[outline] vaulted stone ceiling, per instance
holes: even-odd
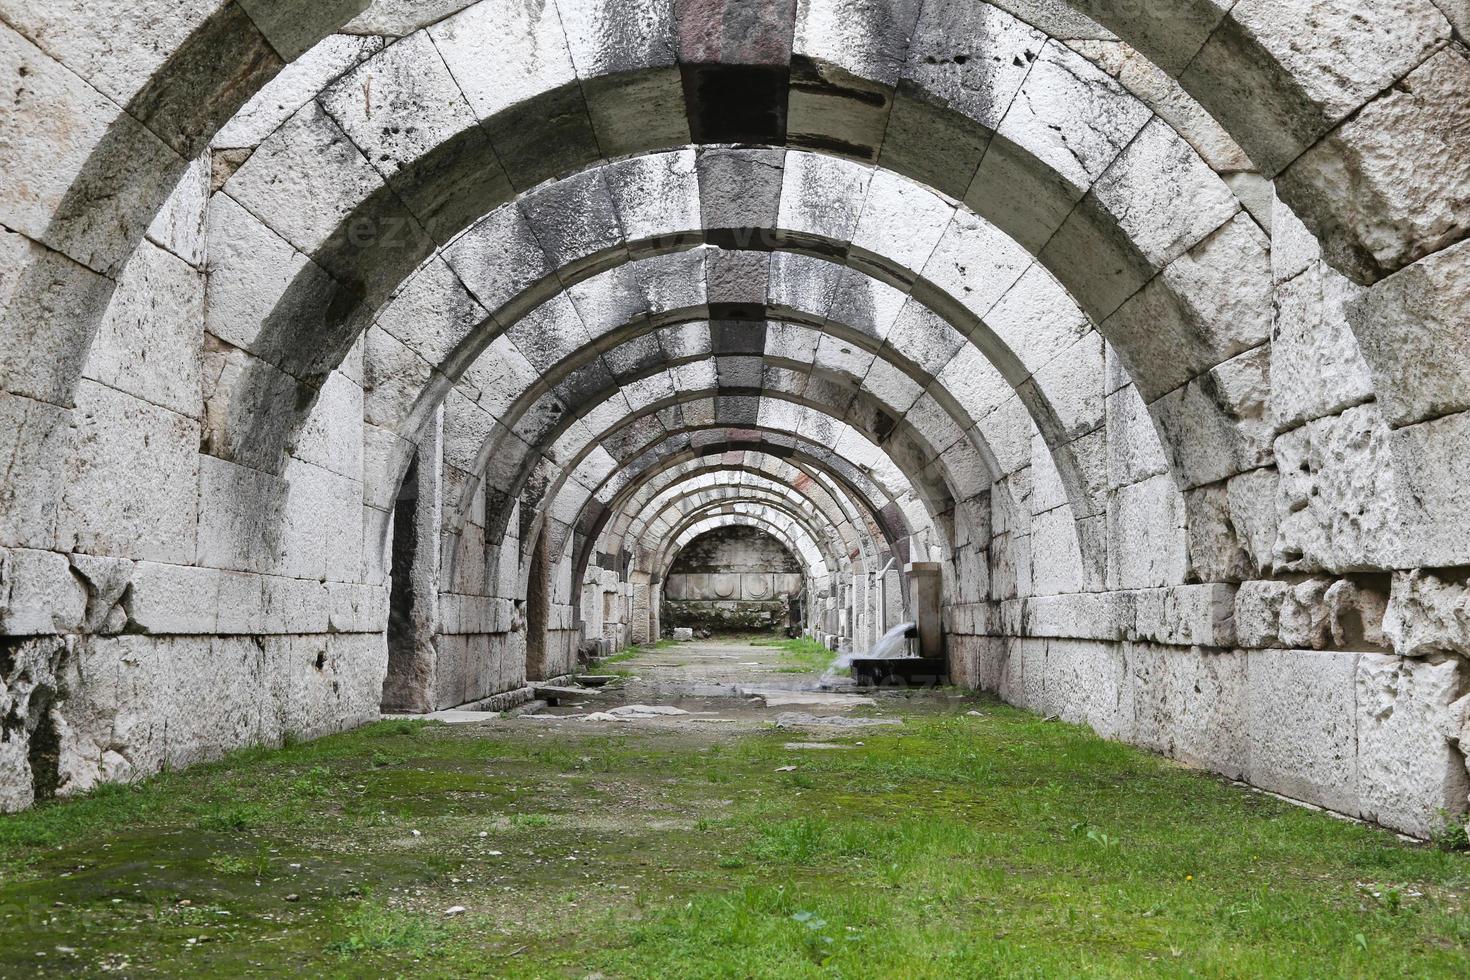
[[[0,497],[4,629],[26,671],[0,680],[23,729],[65,728],[63,792],[293,730],[326,731],[373,715],[386,672],[404,703],[426,708],[514,697],[527,678],[567,673],[581,644],[656,638],[659,588],[673,551],[713,522],[745,522],[781,536],[804,563],[812,635],[861,647],[910,607],[904,565],[940,563],[948,656],[957,679],[1281,792],[1419,831],[1435,806],[1464,807],[1460,691],[1465,533],[1470,115],[1463,10],[1434,0],[1387,3],[833,0],[273,1],[125,5],[0,1],[0,55],[21,82],[0,130],[0,219],[7,253],[0,381],[7,480]],[[0,802],[27,803],[34,764],[21,737],[0,752]],[[166,734],[163,717],[231,703],[223,730]],[[207,679],[158,693],[204,657],[222,666]],[[1367,707],[1385,701],[1405,707],[1391,726]]]

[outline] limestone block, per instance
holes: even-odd
[[[1389,597],[1386,588],[1381,590],[1369,584],[1343,579],[1331,584],[1325,595],[1331,643],[1338,648],[1365,650],[1372,648],[1387,649],[1390,645],[1382,629]]]
[[[429,27],[427,31],[462,91],[482,121],[548,90],[577,80],[559,15],[555,8],[535,9],[512,5],[476,4]],[[486,51],[500,51],[501,57],[486,58]]]
[[[503,417],[511,404],[534,383],[538,374],[508,337],[500,335],[469,368],[459,381],[456,389],[468,396],[473,393],[480,408],[495,417]]]
[[[865,377],[876,355],[872,352],[860,347],[847,340],[825,334],[818,343],[813,365],[819,370],[839,375],[859,381]]]
[[[814,361],[817,344],[824,335],[803,325],[780,321],[767,321],[764,354],[799,363],[810,364]],[[913,391],[913,398],[917,398],[919,391],[918,386],[905,376],[899,375]],[[874,367],[882,367],[882,361]]]
[[[1141,590],[1133,593],[1134,627],[1132,635],[1139,639],[1177,645],[1228,647],[1236,644],[1235,609],[1235,587],[1225,584],[1213,583]]]
[[[1044,394],[1055,417],[1037,423],[1048,436],[1058,441],[1071,441],[1100,428],[1104,422],[1103,385],[1103,340],[1095,331],[1080,339],[1068,350],[1037,370],[1033,376],[1034,387]]]
[[[1439,51],[1297,159],[1278,177],[1279,192],[1319,235],[1329,235],[1324,244],[1327,260],[1361,282],[1371,282],[1451,243],[1465,234],[1470,204],[1469,107],[1460,96],[1470,84],[1470,63],[1460,49],[1450,46]],[[1413,166],[1405,166],[1403,149],[1406,139],[1414,144]],[[1373,56],[1363,62],[1371,66],[1384,66],[1385,60]],[[1396,15],[1384,14],[1381,23],[1393,23]],[[1428,2],[1407,0],[1422,8]]]
[[[927,443],[934,455],[939,454],[964,437],[964,431],[940,404],[933,394],[926,391],[904,417],[905,423],[912,428],[913,432]]]
[[[584,80],[617,72],[629,71],[648,66],[665,66],[674,64],[675,38],[675,7],[667,0],[638,0],[629,4],[614,0],[566,0],[557,4],[570,53],[579,77]]]
[[[957,325],[980,319],[1010,289],[1033,262],[1032,256],[993,224],[962,208],[956,211],[922,268],[923,282],[914,288],[915,297]]]
[[[1055,463],[1050,450],[1039,434],[1032,438],[1031,467],[1032,493],[1028,502],[1033,514],[1045,512],[1068,503],[1067,489]]]
[[[317,100],[390,185],[428,232],[441,242],[448,241],[471,222],[482,216],[492,202],[504,201],[513,195],[511,184],[473,112],[426,34],[415,32],[344,75],[324,90]]]
[[[1033,420],[1024,403],[1017,396],[1011,396],[998,407],[978,423],[978,432],[988,443],[1002,472],[1011,473],[1029,465],[1031,439],[1035,431]]]
[[[326,0],[306,10],[265,0],[239,0],[241,6],[282,59],[289,63],[310,49],[321,38],[342,26],[369,7],[371,0]]]
[[[375,325],[365,335],[365,350],[363,400],[363,418],[367,423],[395,431],[406,426],[417,401],[433,376],[432,366],[397,339]]]
[[[0,225],[0,320],[0,383],[6,391],[62,405],[70,405],[73,387],[87,357],[87,338],[80,336],[103,315],[114,289],[112,281]]]
[[[598,254],[621,246],[624,240],[616,210],[600,170],[591,170],[543,187],[521,199],[518,205],[524,213],[553,268],[561,269],[571,263],[585,263]]]
[[[361,65],[350,70],[322,89],[319,99],[323,108],[386,180],[408,167],[411,174],[413,161],[477,123],[477,119],[426,33],[416,32],[391,45]],[[500,171],[492,156],[483,165],[495,173]],[[510,191],[502,173],[500,180],[504,192]]]
[[[262,682],[266,669],[263,652],[255,640],[247,637],[216,637],[212,639],[172,638],[154,640],[154,655],[166,657],[170,669],[161,707],[165,713],[165,761],[169,766],[179,767],[218,757],[230,750],[266,741],[264,726],[266,690]]]
[[[911,300],[901,307],[887,335],[887,343],[917,365],[925,374],[938,377],[946,367],[966,346],[965,338],[938,315],[917,301]],[[983,369],[983,378],[1003,380],[990,364]]]
[[[1416,569],[1410,572],[1394,572],[1390,597],[1382,627],[1395,652],[1403,656],[1419,657],[1450,653],[1470,656],[1470,587],[1463,572],[1451,570],[1435,571]]]
[[[383,37],[344,34],[328,35],[286,66],[257,92],[215,134],[210,144],[217,148],[253,148],[261,143],[284,122],[334,80],[358,64],[381,51],[384,45]]]
[[[1453,27],[1462,42],[1470,37],[1470,4],[1463,0],[1444,0],[1436,4]]]
[[[85,589],[87,598],[82,627],[82,632],[105,635],[112,635],[123,632],[128,623],[128,616],[124,605],[136,564],[130,560],[73,553],[70,557],[72,573]]]
[[[249,349],[253,347],[263,322],[286,289],[308,265],[308,260],[284,239],[227,194],[215,194],[210,201],[208,219],[209,272],[205,322],[208,332],[235,346]]]
[[[1226,483],[1230,521],[1241,544],[1248,554],[1253,570],[1259,573],[1269,572],[1273,566],[1273,556],[1278,527],[1278,516],[1275,502],[1278,489],[1279,475],[1275,467],[1263,467],[1240,474],[1229,479]]]
[[[1227,23],[1209,39],[1181,78],[1186,87],[1196,91],[1217,88],[1229,95],[1221,122],[1228,128],[1260,127],[1253,158],[1269,174],[1273,174],[1341,119],[1418,63],[1449,28],[1429,0],[1395,0],[1366,17],[1346,4],[1327,7],[1305,0],[1283,3],[1266,0],[1245,0],[1232,6]],[[1296,88],[1290,101],[1282,98],[1277,75],[1284,70]],[[1241,71],[1241,58],[1262,59],[1277,69]],[[1264,128],[1265,105],[1272,107],[1270,130]],[[1261,53],[1244,54],[1259,44]]]
[[[1041,711],[1049,704],[1044,693],[1047,645],[1049,641],[1017,638],[1007,639],[1008,661],[1001,694],[1004,700],[1018,707],[1035,712]]]
[[[1274,558],[1277,569],[1300,571],[1338,571],[1392,567],[1404,550],[1406,536],[1412,532],[1398,506],[1399,485],[1395,469],[1401,462],[1390,451],[1389,434],[1372,404],[1350,409],[1336,416],[1316,420],[1275,439],[1275,455],[1281,476],[1277,501],[1279,524]]]
[[[1470,322],[1465,315],[1470,306],[1470,243],[1461,243],[1422,259],[1360,294],[1350,294],[1344,304],[1346,317],[1373,372],[1373,388],[1385,419],[1395,427],[1470,408],[1466,380],[1470,375]]]
[[[518,207],[506,206],[491,213],[485,220],[474,225],[444,251],[443,258],[483,307],[492,312],[499,312],[520,293],[550,275],[553,267],[526,217]]]
[[[196,564],[214,568],[247,571],[266,571],[277,561],[278,545],[273,544],[288,488],[284,479],[207,455],[198,458],[199,474],[199,528]]]
[[[954,207],[930,190],[881,168],[874,173],[852,241],[853,248],[876,256],[881,264],[900,270],[921,270],[928,260],[954,213]]]
[[[1236,592],[1234,618],[1239,646],[1252,648],[1281,646],[1280,625],[1282,608],[1292,588],[1291,583],[1275,581],[1249,581],[1241,584]]]
[[[840,158],[802,152],[792,151],[786,155],[776,227],[783,230],[843,242],[850,241],[861,212],[869,181],[873,175],[873,169]]]
[[[994,131],[1027,77],[1028,69],[1044,47],[1045,34],[990,5],[924,5],[908,49],[902,77],[924,91],[929,98],[979,123],[985,129]]]
[[[787,252],[775,252],[767,260],[768,274],[764,301],[774,308],[795,311],[820,311],[828,309],[844,271],[834,263],[799,254]],[[728,257],[720,260],[711,260],[708,264],[712,292],[718,292],[714,287],[716,271],[728,268]],[[758,291],[758,281],[747,280],[743,288]]]
[[[1044,673],[1043,706],[1031,709],[1057,715],[1064,721],[1087,725],[1104,738],[1128,739],[1132,736],[1134,712],[1123,653],[1119,646],[1083,640],[1047,640]]]
[[[175,189],[157,213],[147,232],[147,239],[195,268],[203,268],[206,256],[206,220],[210,190],[210,156],[206,153],[189,164]]]
[[[697,152],[696,165],[703,228],[709,229],[740,229],[769,228],[777,217],[782,191],[785,152],[778,149],[733,149],[704,147]]]
[[[62,549],[163,561],[186,562],[192,558],[195,536],[199,424],[195,421],[86,380],[78,387],[77,442],[67,465],[67,484],[58,513],[57,541]]]
[[[54,248],[95,271],[107,274],[117,269],[152,218],[107,202],[109,216],[123,225],[102,235],[90,224],[97,217],[91,208],[103,205],[112,194],[142,194],[162,202],[181,168],[178,156],[110,100],[9,26],[11,17],[0,31],[0,62],[7,76],[15,80],[9,110],[0,122],[0,168],[8,177],[0,202],[0,218],[6,228]],[[135,155],[126,166],[134,173],[122,172],[116,156]],[[32,7],[21,6],[29,20]],[[93,158],[99,148],[105,159]]]
[[[75,631],[82,626],[87,597],[81,581],[73,577],[67,558],[54,552],[29,549],[0,549],[0,633],[12,636],[47,635]]]
[[[992,599],[1011,599],[1032,594],[1030,539],[1029,534],[1005,534],[997,537],[992,546]]]
[[[1250,739],[1249,781],[1266,790],[1356,816],[1360,805],[1357,741],[1356,677],[1359,657],[1358,653],[1318,652],[1297,650],[1252,650],[1248,655],[1247,702]]]
[[[1136,389],[1130,383],[1107,395],[1105,401],[1105,418],[1107,429],[1108,486],[1115,488],[1141,481],[1167,472],[1167,464],[1154,422]]]
[[[1273,200],[1271,227],[1271,257],[1273,281],[1278,284],[1294,278],[1307,270],[1321,258],[1321,249],[1317,240],[1287,204],[1277,194]]]
[[[912,0],[898,0],[877,4],[839,0],[811,0],[797,6],[793,48],[794,53],[834,64],[850,74],[892,85],[898,81],[903,59],[920,12],[920,4]]]
[[[1147,122],[1093,187],[1092,192],[1107,211],[1117,216],[1120,233],[1139,250],[1150,265],[1161,269],[1228,222],[1241,208],[1233,193],[1164,119],[1155,118]],[[1176,207],[1181,200],[1189,201],[1189,207]]]
[[[1375,389],[1344,312],[1359,296],[1363,290],[1321,262],[1314,262],[1299,276],[1277,287],[1270,358],[1271,400],[1276,427],[1281,431],[1320,417],[1335,414],[1373,397]]]
[[[329,634],[326,641],[329,659],[334,668],[334,677],[340,697],[339,706],[333,717],[337,730],[344,730],[378,719],[381,693],[381,679],[386,672],[387,658],[386,640],[380,633]]]
[[[1104,317],[1101,328],[1119,353],[1146,402],[1151,402],[1209,368],[1267,341],[1271,331],[1271,285],[1269,241],[1250,217],[1240,212],[1168,265],[1133,296],[1118,296],[1119,307],[1096,310]]]
[[[1032,584],[1037,594],[1058,594],[1082,591],[1083,583],[1077,526],[1068,508],[1059,508],[1034,518],[1032,530],[1033,554],[1037,556],[1032,569]]]
[[[984,322],[1023,364],[1034,367],[1044,364],[1071,348],[1091,331],[1092,325],[1054,276],[1042,265],[1033,262],[1015,281],[1000,299],[984,313]]]
[[[216,632],[222,575],[218,570],[191,566],[144,561],[137,563],[132,572],[128,593],[124,600],[129,630],[152,634],[208,634]]]
[[[1241,580],[1250,576],[1255,567],[1247,548],[1231,519],[1227,483],[1217,483],[1187,491],[1183,495],[1188,556],[1193,575],[1205,582]]]
[[[201,415],[201,352],[205,302],[204,277],[182,260],[150,242],[144,240],[125,267],[100,325],[85,367],[85,376],[115,389],[196,419]]]
[[[57,700],[58,693],[78,688],[76,664],[77,646],[71,639],[48,637],[17,641],[7,645],[7,654],[0,676],[0,711],[7,720],[7,737],[0,744],[0,812],[24,809],[33,802],[38,782],[45,783],[49,774],[33,772],[28,758],[31,742],[41,725],[49,724],[62,744],[54,790],[61,794],[72,791],[71,778],[74,770],[84,768],[77,765],[75,739],[70,737],[68,722],[60,710],[70,704],[70,699]]]
[[[1270,461],[1272,450],[1268,376],[1270,347],[1262,346],[1226,361],[1199,378],[1150,404],[1150,409],[1163,435],[1163,445],[1173,462],[1178,481],[1186,488],[1216,482]]]
[[[362,432],[364,400],[362,390],[342,373],[334,370],[327,378],[310,413],[299,434],[293,453],[296,458],[315,464],[346,478],[361,481],[363,471],[363,437]]]
[[[1018,147],[1023,147],[1073,187],[1086,191],[1149,120],[1150,111],[1113,79],[1072,50],[1055,43],[1047,43],[1037,57],[996,132]]]
[[[956,602],[969,603],[982,601],[990,592],[989,571],[986,550],[982,547],[971,545],[957,550],[954,563],[955,583],[951,594]]]
[[[1215,651],[1158,646],[1140,643],[1128,646],[1127,662],[1134,706],[1134,726],[1129,740],[1182,762],[1238,779],[1246,776],[1249,759],[1249,733],[1247,715],[1247,654],[1240,651]]]
[[[6,22],[29,37],[71,70],[119,105],[133,100],[164,64],[166,56],[178,49],[193,30],[206,30],[205,19],[216,12],[209,0],[185,0],[179,3],[138,3],[113,12],[80,2],[63,2],[38,6],[12,2],[0,4]],[[141,118],[147,118],[152,105],[144,101],[133,110]],[[248,21],[240,18],[230,26],[242,33],[249,29]],[[270,58],[271,68],[279,64]]]
[[[330,598],[323,582],[318,579],[308,579],[272,575],[261,578],[261,603],[258,621],[263,624],[259,632],[281,634],[326,632],[330,616]]]
[[[1429,837],[1444,825],[1444,813],[1463,813],[1470,787],[1461,746],[1469,699],[1460,696],[1464,686],[1463,663],[1453,659],[1437,663],[1366,652],[1359,656],[1356,675],[1357,725],[1357,756],[1361,817],[1419,837]]]
[[[1104,640],[1119,640],[1129,636],[1133,629],[1135,618],[1134,604],[1136,593],[1115,591],[1049,596],[1037,596],[1024,602],[1024,621],[1016,632],[1038,637],[1081,638]]]
[[[1278,632],[1282,646],[1308,648],[1319,650],[1329,647],[1331,636],[1331,618],[1326,596],[1332,584],[1329,579],[1313,578],[1294,584],[1284,595],[1281,607]]]
[[[455,271],[443,261],[436,259],[427,263],[397,290],[374,324],[393,336],[431,364],[445,366],[451,353],[472,334],[482,334],[491,327],[487,310],[468,292]],[[460,250],[466,248],[461,239]]]
[[[275,132],[225,184],[225,192],[304,254],[312,254],[325,244],[362,201],[383,187],[383,179],[318,103],[310,101]],[[366,226],[356,232],[375,240],[399,230]]]
[[[1159,475],[1108,494],[1107,523],[1107,583],[1109,588],[1141,588],[1179,584],[1184,581],[1189,568],[1189,553],[1186,545],[1184,500],[1168,475]]]
[[[1470,527],[1464,520],[1464,487],[1470,484],[1470,453],[1465,452],[1470,439],[1470,413],[1461,413],[1393,430],[1390,436],[1392,448],[1392,466],[1398,481],[1398,520],[1410,530],[1401,531],[1398,523],[1392,529],[1407,539],[1396,563],[1401,567],[1409,565],[1470,565]],[[1387,482],[1388,474],[1379,476],[1382,482]]]
[[[696,168],[696,157],[693,149],[667,153],[649,154],[611,164],[604,169],[605,180],[630,245],[638,242],[646,250],[665,247],[688,238],[700,227],[700,192]]]
[[[976,689],[980,688],[980,645],[986,638],[964,635],[949,634],[946,638],[946,652],[950,682],[962,688]]]
[[[1069,40],[1069,46],[1114,77],[1180,134],[1217,173],[1248,172],[1253,167],[1246,155],[1219,123],[1162,68],[1135,49],[1119,41],[1090,39]]]
[[[950,618],[950,630],[954,633],[968,636],[985,635],[990,634],[991,604],[981,601],[956,603],[947,608]]]
[[[0,462],[4,462],[6,478],[0,482],[0,546],[51,548],[54,544],[56,515],[63,488],[71,444],[75,435],[70,410],[0,391]]]

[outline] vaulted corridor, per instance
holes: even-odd
[[[387,716],[515,711],[623,651],[752,629],[859,659],[859,675],[937,680],[1197,770],[1422,841],[1465,839],[1470,787],[1470,136],[1470,17],[1463,0],[584,0],[0,0],[0,382],[0,812],[19,813],[224,758],[352,732]]]

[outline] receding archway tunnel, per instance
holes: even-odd
[[[1464,3],[805,0],[451,0],[197,0],[176,4],[0,2],[0,63],[15,110],[0,118],[0,753],[0,809],[12,810],[263,746],[351,730],[390,713],[515,710],[584,672],[588,661],[655,644],[677,628],[793,630],[822,650],[863,651],[922,607],[925,651],[944,658],[956,684],[1298,801],[1426,838],[1470,809],[1469,539],[1463,488],[1470,479],[1470,127]]]

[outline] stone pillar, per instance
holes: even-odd
[[[390,620],[388,630],[389,657],[382,698],[384,710],[420,713],[449,705],[440,704],[439,689],[448,678],[439,676],[437,636],[442,509],[443,416],[442,406],[417,440],[417,453],[398,495],[394,513],[392,565],[390,571]]]
[[[941,564],[936,562],[912,562],[905,565],[905,572],[908,577],[915,624],[918,630],[921,656],[927,658],[944,658],[944,648],[942,618],[942,577]]]
[[[630,622],[629,643],[636,645],[651,642],[658,638],[656,632],[650,633],[657,628],[652,621],[653,613],[652,591],[650,572],[634,570],[630,575]]]

